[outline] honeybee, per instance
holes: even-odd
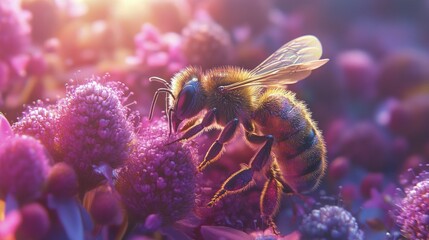
[[[255,173],[261,173],[267,176],[260,200],[260,211],[263,218],[276,234],[279,234],[272,217],[277,213],[282,192],[288,194],[309,192],[316,188],[324,175],[326,167],[326,150],[323,138],[304,103],[296,99],[293,93],[285,89],[285,85],[294,83],[309,76],[311,71],[324,65],[329,59],[321,59],[322,49],[320,42],[315,36],[307,35],[295,39],[287,43],[251,71],[233,67],[223,67],[210,70],[206,72],[194,67],[187,68],[176,74],[172,79],[171,84],[165,80],[154,77],[149,80],[162,82],[166,88],[159,88],[155,93],[150,110],[149,119],[153,116],[154,105],[160,93],[166,93],[166,112],[170,131],[177,131],[183,121],[187,122],[184,132],[177,141],[187,140],[195,136],[207,128],[216,125],[222,129],[217,139],[211,146],[197,169],[201,171],[208,165],[219,159],[227,143],[233,138],[239,127],[243,128],[247,142],[261,145],[249,163],[233,174],[224,182],[208,204],[212,206],[227,194],[235,194],[245,190],[252,184]]]

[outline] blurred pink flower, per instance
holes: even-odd
[[[180,48],[181,48],[181,38],[179,34],[175,33],[169,33],[161,34],[156,27],[146,22],[142,27],[141,31],[135,36],[136,55],[128,59],[129,63],[137,64],[143,66],[148,71],[158,70],[170,76],[183,68],[186,64]]]
[[[21,215],[18,210],[15,210],[6,215],[5,219],[1,221],[0,222],[0,239],[5,240],[13,240],[14,238],[15,233],[20,224],[22,220]]]
[[[21,53],[27,48],[30,41],[30,35],[31,29],[29,24],[30,16],[29,12],[22,10],[20,5],[22,1],[18,0],[2,0],[0,3],[0,44],[1,48],[0,55],[0,59],[8,59],[13,56]]]
[[[12,129],[9,122],[4,115],[0,112],[0,139],[4,139],[13,135],[12,130]]]

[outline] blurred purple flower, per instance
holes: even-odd
[[[59,162],[52,167],[47,179],[46,188],[47,192],[51,193],[56,196],[62,198],[68,198],[72,197],[78,193],[78,178],[73,168],[67,164],[63,162]]]
[[[163,32],[179,32],[184,27],[191,17],[190,4],[188,0],[161,0],[163,1],[155,0],[149,0],[148,8],[150,9],[148,12],[148,21],[158,28]]]
[[[29,23],[30,17],[31,17],[29,12],[22,10],[20,0],[4,0],[0,2],[0,107],[6,106],[6,96],[16,82],[11,81],[12,77],[21,76],[25,75],[28,58],[24,53],[28,48],[30,44],[30,35],[31,29]]]
[[[172,33],[161,34],[156,27],[148,23],[143,25],[141,30],[135,37],[136,55],[134,59],[130,57],[130,61],[142,65],[148,72],[149,70],[163,72],[168,76],[170,76],[183,68],[186,64],[181,49],[181,39],[180,34]]]
[[[33,53],[29,58],[26,68],[26,73],[30,76],[36,76],[40,77],[44,75],[47,71],[48,69],[48,65],[47,61],[42,53]]]
[[[8,138],[2,139],[3,142],[0,145],[0,198],[3,199],[9,194],[16,198],[21,203],[31,201],[37,199],[41,194],[50,169],[50,160],[43,145],[37,140],[28,136],[13,136]]]
[[[228,30],[232,30],[237,27],[244,26],[248,26],[252,29],[252,33],[256,34],[264,30],[269,22],[269,14],[272,7],[272,1],[256,0],[252,1],[240,0],[210,0],[206,2],[206,9],[210,15],[215,21],[219,23]],[[245,8],[245,11],[242,9]]]
[[[362,204],[362,208],[359,219],[361,223],[363,223],[369,226],[371,230],[378,231],[384,231],[388,230],[392,228],[394,224],[394,220],[390,214],[395,207],[395,202],[397,187],[393,184],[389,184],[381,190],[374,188],[370,189],[370,195],[369,199]]]
[[[404,100],[400,101],[391,102],[387,110],[385,119],[384,123],[391,131],[407,138],[415,143],[421,143],[425,140],[429,140],[429,126],[427,123],[429,120],[429,94],[423,94],[419,95],[414,95]]]
[[[127,98],[123,95],[127,89],[122,85],[116,82],[107,82],[103,83],[101,79],[91,79],[83,84],[72,85],[67,88],[67,96],[60,102],[61,110],[58,122],[57,132],[58,136],[58,144],[62,160],[71,165],[75,170],[79,178],[79,184],[82,189],[88,189],[99,183],[101,176],[96,173],[94,167],[106,164],[112,168],[118,168],[128,158],[134,136],[132,124],[128,118],[129,109],[122,104]]]
[[[26,205],[20,209],[22,219],[21,223],[18,228],[16,233],[17,239],[23,239],[40,240],[44,239],[50,227],[50,221],[48,212],[43,206],[38,203],[33,203]]]
[[[0,94],[2,93],[7,90],[8,83],[9,79],[10,71],[8,66],[7,63],[0,60]],[[3,97],[0,95],[0,100],[1,102]],[[4,103],[0,102],[0,105],[4,105],[2,104]]]
[[[167,124],[164,119],[150,122],[144,119],[139,133],[139,137],[135,151],[118,173],[115,186],[121,196],[122,201],[132,220],[143,222],[152,214],[157,214],[161,218],[162,226],[166,226],[186,217],[194,207],[196,186],[196,165],[193,153],[188,146],[179,143],[167,144],[175,138],[168,138],[168,129]]]
[[[1,48],[0,55],[0,59],[6,60],[9,59],[15,55],[21,53],[28,47],[30,34],[31,31],[29,23],[30,16],[29,12],[22,10],[20,4],[20,0],[2,0],[0,3],[0,44]]]
[[[429,63],[429,58],[428,56],[416,51],[401,51],[403,52],[398,52],[388,55],[384,60],[381,65],[380,73],[377,80],[377,89],[380,97],[390,97],[403,98],[422,91],[429,86],[429,68],[427,67]]]
[[[59,8],[56,3],[61,1],[47,0],[39,0],[37,1],[24,1],[23,8],[27,10],[31,13],[32,18],[31,19],[31,33],[33,41],[43,44],[44,41],[50,38],[54,37],[54,35],[59,26],[60,20],[60,15]]]
[[[371,195],[373,189],[377,190],[381,190],[384,179],[384,175],[380,173],[368,173],[363,179],[360,186],[360,191],[361,195],[365,198],[369,198]]]
[[[205,69],[209,69],[214,67],[227,65],[230,61],[232,48],[230,37],[228,33],[219,25],[213,21],[206,20],[208,21],[198,21],[190,22],[182,31],[183,42],[182,48],[188,64],[197,66]]]
[[[358,98],[360,101],[365,100],[372,100],[375,96],[375,79],[377,71],[377,67],[375,62],[368,53],[360,50],[348,50],[340,53],[336,58],[335,62],[337,66],[340,83],[345,88],[346,98]]]
[[[335,158],[329,165],[328,175],[329,179],[336,182],[348,175],[351,167],[350,161],[348,158],[339,156],[341,157],[339,157]]]
[[[94,198],[90,207],[89,208],[89,212],[91,215],[94,222],[101,225],[118,225],[122,222],[123,218],[123,213],[122,208],[118,194],[110,189],[96,191]]]
[[[300,228],[301,235],[303,240],[318,239],[359,240],[363,240],[363,232],[359,228],[357,223],[354,217],[346,210],[340,207],[336,206],[325,206],[321,208],[313,210],[309,215],[305,217],[302,224]]]
[[[389,159],[390,141],[382,130],[372,122],[365,121],[363,122],[359,122],[348,127],[345,131],[341,133],[334,147],[336,156],[343,156],[349,158],[354,163],[361,166],[370,171],[377,171],[382,170],[388,167]]]

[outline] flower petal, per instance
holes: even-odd
[[[236,240],[234,239],[241,240],[250,240],[253,238],[252,237],[244,232],[231,228],[227,227],[217,226],[202,226],[201,229],[201,233],[204,239],[207,240]]]

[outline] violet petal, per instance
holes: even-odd
[[[252,237],[244,232],[232,228],[220,226],[202,226],[201,229],[201,233],[204,239],[207,240],[221,240],[219,239],[227,240],[225,239],[232,240],[246,240],[246,239],[250,240],[253,238]]]

